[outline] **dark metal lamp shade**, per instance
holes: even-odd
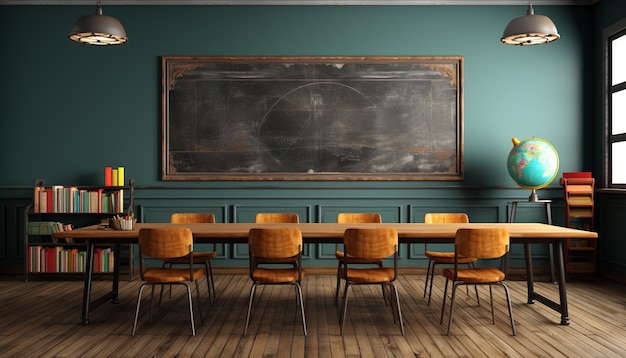
[[[510,21],[504,31],[501,41],[503,44],[524,46],[548,43],[556,40],[560,38],[556,27],[550,18],[542,15],[535,15],[531,4],[529,4],[526,16],[518,17]]]
[[[98,2],[96,14],[92,15],[86,15],[79,18],[75,23],[68,37],[74,41],[86,44],[97,45],[116,45],[125,43],[128,39],[124,28],[120,22],[116,19],[102,14],[102,10],[99,2]]]

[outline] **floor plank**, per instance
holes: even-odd
[[[505,299],[501,288],[494,288],[495,325],[491,323],[488,288],[479,287],[481,305],[477,305],[474,293],[459,289],[452,324],[452,336],[446,336],[448,306],[442,325],[440,319],[444,280],[436,276],[431,305],[423,295],[424,275],[402,275],[397,282],[406,334],[402,337],[398,324],[394,323],[391,307],[384,303],[379,286],[351,287],[344,336],[339,335],[339,309],[334,302],[335,278],[332,274],[307,275],[303,289],[308,336],[304,336],[294,288],[290,286],[274,286],[258,287],[248,334],[242,336],[251,284],[247,275],[215,275],[218,299],[210,306],[206,285],[201,281],[200,294],[204,324],[200,320],[194,288],[193,293],[197,335],[191,336],[188,308],[184,288],[175,288],[170,299],[166,293],[160,307],[154,307],[152,323],[148,322],[149,293],[144,295],[136,336],[130,336],[140,281],[121,281],[119,304],[105,304],[92,312],[89,326],[80,325],[82,280],[32,280],[24,283],[19,276],[0,277],[0,356],[19,357],[366,357],[626,357],[626,342],[623,331],[626,326],[626,286],[604,280],[572,282],[568,284],[570,326],[561,326],[559,314],[539,303],[528,305],[526,301],[526,282],[508,281],[518,336],[512,336]],[[540,281],[535,287],[545,296],[558,298],[557,285]],[[94,297],[105,293],[111,282],[102,276],[94,286]]]

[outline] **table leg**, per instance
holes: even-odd
[[[114,259],[113,281],[112,286],[112,303],[116,304],[119,303],[119,289],[120,267],[120,258],[121,244],[115,244]]]
[[[96,300],[91,301],[91,290],[93,282],[93,264],[95,245],[91,240],[87,239],[85,242],[86,247],[85,270],[83,296],[82,318],[81,318],[83,325],[89,325],[89,313],[91,309],[94,309],[110,299],[112,303],[118,303],[119,281],[119,258],[120,244],[116,244],[114,255],[114,266],[112,290]]]
[[[528,304],[534,304],[535,300],[534,299],[534,280],[532,260],[531,244],[525,242],[524,247],[526,265],[527,283],[527,292],[528,296],[527,301]]]
[[[554,257],[554,250],[553,245],[551,242],[548,247],[549,263],[551,275],[551,282],[553,283],[557,283],[557,280],[555,272]],[[552,225],[551,204],[548,200],[545,204],[546,210],[546,216],[547,224]]]
[[[566,284],[563,255],[563,244],[562,240],[556,240],[552,244],[554,248],[554,255],[556,256],[558,272],[559,299],[558,303],[534,291],[534,285],[532,271],[532,262],[530,244],[524,244],[525,248],[526,263],[527,269],[528,303],[531,304],[536,300],[546,305],[556,311],[561,313],[561,325],[569,325],[568,305],[566,291]]]
[[[559,240],[556,244],[555,253],[557,259],[558,271],[558,280],[559,290],[561,318],[561,325],[569,325],[569,321],[568,306],[566,288],[566,280],[564,263],[563,250],[563,241]]]
[[[84,284],[83,297],[82,318],[81,318],[83,325],[89,325],[89,313],[92,281],[93,269],[93,262],[94,250],[95,244],[88,239],[85,241],[86,249]]]

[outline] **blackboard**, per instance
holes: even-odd
[[[463,57],[180,57],[162,57],[162,180],[460,180],[463,176]]]

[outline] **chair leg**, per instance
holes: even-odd
[[[172,296],[172,286],[170,283],[169,288],[169,297],[171,300]],[[166,267],[168,264],[168,263],[164,262],[162,265],[163,268],[167,268]],[[171,269],[173,264],[169,263],[169,268]],[[159,304],[160,306],[160,301]]]
[[[509,291],[508,287],[504,282],[500,282],[503,287],[505,291],[507,302],[510,317],[510,321],[512,329],[512,335],[516,337],[516,329],[515,327],[513,314]]]
[[[433,260],[429,260],[428,263],[427,271],[424,286],[424,291],[423,296],[425,299],[428,290],[428,286],[429,280],[430,275],[431,267]]]
[[[209,302],[211,306],[213,305],[213,301],[211,293],[211,282],[210,277],[209,262],[207,259],[204,263],[205,268],[205,272],[207,285],[207,293],[209,297]]]
[[[385,290],[385,284],[381,284],[381,286],[382,294],[385,305],[387,304],[387,296]],[[383,264],[382,262],[378,262],[377,264],[379,268],[383,268]]]
[[[388,293],[389,299],[391,312],[394,320],[394,325],[397,321],[396,320],[396,314],[395,297],[393,296],[394,292],[393,288],[392,287],[392,283],[389,283],[385,285],[389,287],[389,295]]]
[[[428,305],[430,305],[432,293],[434,277],[434,272],[436,264],[436,263],[434,260],[431,269],[430,279],[429,292]]]
[[[213,274],[212,269],[211,261],[209,259],[208,262],[208,275],[210,276],[212,291],[214,300],[216,297],[216,291]],[[208,277],[207,278],[208,280]],[[210,293],[209,294],[210,296]]]
[[[149,319],[149,324],[151,324],[152,313],[153,311],[153,307],[154,289],[154,285],[152,285],[151,290],[150,306]]]
[[[134,320],[133,327],[131,335],[133,335],[134,336],[136,329],[138,318],[139,313],[140,311],[140,307],[143,290],[144,289],[146,285],[144,284],[142,284],[139,291],[138,296],[137,303],[136,312]]]
[[[347,309],[348,299],[349,287],[352,285],[346,281],[345,285],[345,289],[343,297],[342,306],[340,317],[340,335],[343,335],[343,331],[345,323]]]
[[[195,328],[194,320],[193,307],[192,297],[191,290],[190,286],[187,284],[185,284],[186,290],[187,291],[189,308],[192,333],[193,337],[194,336],[196,335]],[[197,286],[197,282],[196,280],[196,284]]]
[[[304,308],[303,298],[301,285],[300,284],[296,282],[295,285],[296,286],[297,300],[300,304],[301,316],[303,327],[303,332],[305,336],[307,336],[307,332],[305,315]]]
[[[339,261],[337,271],[337,279],[335,297],[335,306],[337,306],[339,293],[340,287],[340,279],[341,281],[340,273],[340,269],[342,265],[341,261]]]
[[[395,298],[395,304],[397,309],[397,313],[400,326],[402,335],[404,336],[405,334],[403,323],[402,315],[397,287],[392,283],[391,282],[391,287],[393,294]],[[395,318],[395,313],[394,316]]]
[[[165,285],[159,285],[161,286],[160,288],[160,292],[158,306],[160,308],[162,300],[163,294],[163,286]],[[172,286],[170,283],[169,287],[170,285],[170,297],[171,299],[171,294]]]
[[[477,306],[480,306],[480,302],[478,290],[478,285],[474,285],[474,287],[476,295],[477,302]]]
[[[250,295],[247,315],[246,322],[243,335],[244,334],[245,336],[247,333],[249,323],[250,319],[253,300],[257,284],[253,282],[253,284],[250,291]]]
[[[453,312],[454,307],[456,290],[458,286],[458,284],[453,284],[452,286],[452,290],[450,307],[450,311],[448,321],[447,335],[449,336],[450,335]]]
[[[198,281],[193,281],[195,282],[196,290],[196,295],[198,307],[199,314],[201,319],[201,323],[204,324],[202,309],[200,298],[199,284]]]
[[[441,310],[440,324],[442,324],[443,320],[446,303],[447,293],[448,289],[448,285],[449,279],[446,278],[445,286],[444,288],[443,301],[442,305]]]
[[[495,324],[495,315],[493,303],[492,286],[493,285],[489,284],[490,302],[492,318],[492,324]]]

